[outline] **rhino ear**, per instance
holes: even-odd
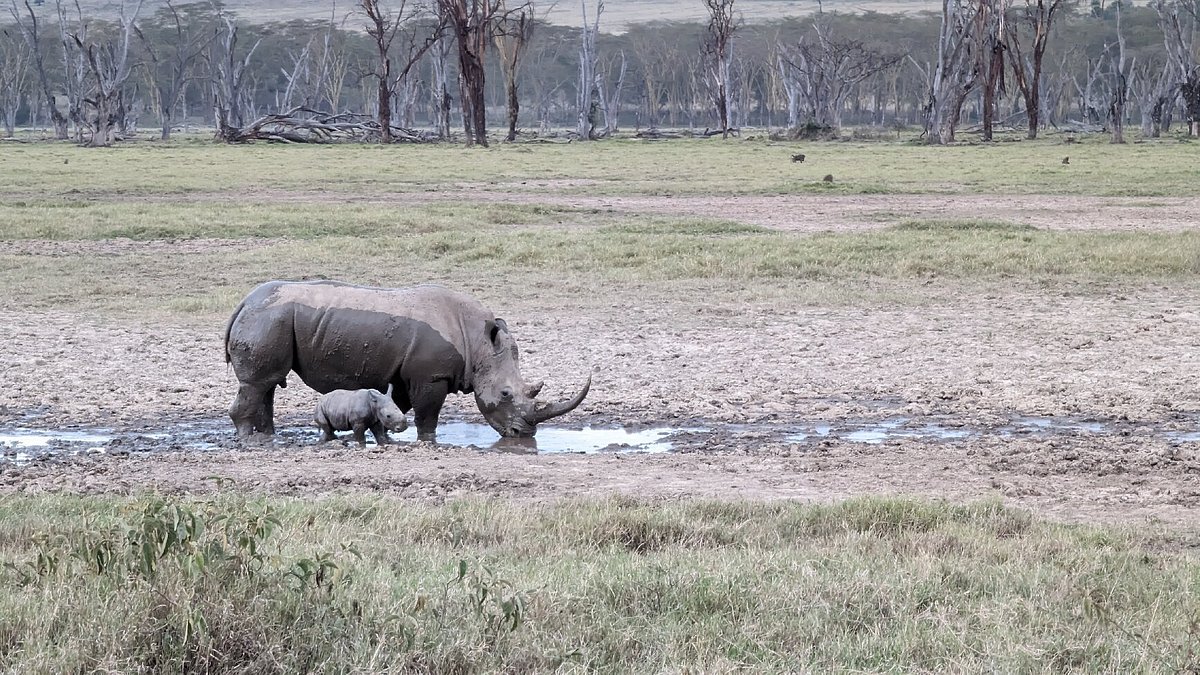
[[[389,383],[388,387],[384,395],[391,400],[394,388],[394,383]]]
[[[497,319],[487,321],[485,324],[485,328],[489,336],[489,340],[494,344],[497,340],[500,331],[509,332],[505,321],[500,318],[495,318]]]

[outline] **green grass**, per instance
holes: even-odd
[[[637,283],[703,282],[787,291],[816,281],[845,286],[874,281],[918,283],[931,277],[973,282],[1057,283],[1080,284],[1153,281],[1194,281],[1200,269],[1200,233],[1057,232],[992,221],[909,221],[880,230],[848,234],[794,234],[709,219],[616,215],[603,212],[525,206],[425,204],[396,213],[381,205],[161,206],[111,205],[50,210],[40,219],[15,207],[0,210],[1,222],[16,250],[0,253],[0,287],[9,290],[0,307],[156,310],[187,313],[225,313],[252,286],[268,278],[339,277],[378,285],[401,285],[434,279],[471,289],[486,278],[498,277],[489,287],[499,292],[549,285],[585,296],[598,285],[614,289]],[[72,246],[60,255],[29,255],[21,252],[22,238],[56,239]],[[195,250],[155,247],[156,238],[199,238]],[[226,244],[210,242],[211,236],[235,240]],[[114,247],[122,234],[135,240]]]
[[[1200,561],[1181,546],[1187,538],[1164,539],[1150,529],[1111,529],[1048,524],[994,503],[959,505],[888,499],[858,499],[830,506],[735,502],[650,503],[612,499],[538,505],[476,500],[432,506],[377,499],[159,501],[85,497],[8,497],[0,500],[0,627],[0,669],[17,672],[118,671],[298,672],[396,671],[401,672],[649,672],[695,670],[930,672],[1175,672],[1199,665],[1193,651],[1200,614]]]
[[[546,145],[498,145],[486,150],[447,145],[403,145],[387,147],[352,145],[305,147],[265,145],[230,147],[192,139],[164,144],[140,142],[100,151],[53,143],[6,146],[0,156],[1,194],[14,199],[43,200],[56,198],[109,200],[124,196],[220,194],[235,203],[255,204],[262,199],[320,200],[326,194],[384,195],[440,190],[616,195],[960,193],[1053,194],[1112,196],[1179,196],[1200,194],[1200,169],[1194,144],[1171,140],[1115,146],[1095,140],[1066,146],[1055,136],[1040,141],[939,147],[897,142],[774,143],[760,136],[752,140],[684,140],[650,143],[632,140]],[[803,164],[790,162],[790,155],[800,148],[809,156]],[[826,173],[835,176],[832,185],[821,180]],[[1060,164],[1068,153],[1072,164]]]

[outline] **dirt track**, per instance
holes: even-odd
[[[776,434],[710,433],[681,443],[684,452],[669,455],[531,456],[423,444],[375,450],[254,445],[220,451],[113,454],[0,466],[0,492],[56,490],[123,493],[145,488],[192,492],[217,489],[213,476],[231,478],[240,487],[284,494],[377,491],[430,500],[471,493],[529,499],[620,493],[664,497],[697,496],[828,500],[856,494],[899,493],[962,499],[992,496],[1066,520],[1139,521],[1150,518],[1191,525],[1200,499],[1200,442],[1172,442],[1164,433],[1195,431],[1200,420],[1200,308],[1196,287],[1143,286],[1077,296],[1066,289],[961,288],[939,282],[928,286],[925,300],[911,305],[818,307],[703,285],[632,287],[585,299],[551,291],[536,297],[483,298],[509,319],[522,349],[526,378],[547,380],[551,397],[578,385],[590,368],[596,381],[591,395],[569,424],[707,426],[784,424],[797,420],[936,419],[988,431],[1022,414],[1104,421],[1105,433],[1006,438],[991,433],[963,440],[895,439],[876,446],[833,439],[795,443]],[[163,431],[182,421],[222,419],[235,385],[221,357],[221,317],[186,323],[19,311],[11,298],[0,303],[0,427],[92,425],[132,431]],[[281,418],[302,425],[316,396],[295,379],[276,404]],[[445,418],[479,419],[468,396],[450,402]],[[65,251],[58,243],[13,243],[35,256]],[[70,243],[68,255],[88,254],[87,248],[132,244]],[[736,217],[739,200],[724,200],[722,216]],[[192,241],[180,247],[226,246],[237,243]],[[890,198],[890,210],[909,213],[903,199]],[[841,204],[852,215],[859,197]],[[978,208],[972,200],[948,208]],[[1078,217],[1068,210],[1059,225]],[[1157,200],[1191,208],[1182,200]]]

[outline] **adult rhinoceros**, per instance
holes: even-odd
[[[366,287],[331,281],[292,282],[270,281],[255,288],[234,311],[225,333],[225,354],[241,385],[229,411],[239,436],[274,432],[273,403],[276,386],[285,386],[288,373],[294,370],[305,384],[323,394],[338,389],[372,388],[381,391],[394,384],[393,400],[404,411],[413,410],[419,439],[434,440],[440,409],[450,392],[474,393],[477,405],[489,424],[503,436],[534,436],[537,424],[575,409],[587,395],[591,381],[570,401],[553,404],[534,401],[543,384],[525,385],[519,372],[518,349],[504,322],[468,295],[434,285],[395,289]]]

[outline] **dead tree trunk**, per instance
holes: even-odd
[[[1164,113],[1178,93],[1172,60],[1165,60],[1160,66],[1147,62],[1140,68],[1132,68],[1130,79],[1130,90],[1139,107],[1141,132],[1143,138],[1159,138],[1163,130]]]
[[[608,73],[602,71],[598,73],[597,88],[600,103],[600,107],[604,120],[604,128],[602,134],[607,137],[612,135],[618,131],[621,102],[627,68],[627,63],[624,50],[620,54],[620,63],[616,79],[610,89],[608,82]]]
[[[435,42],[432,48],[432,64],[433,76],[431,82],[433,105],[435,113],[435,127],[439,138],[448,139],[450,135],[451,117],[451,98],[448,87],[448,69],[450,42],[446,37],[439,37]]]
[[[731,130],[730,120],[731,114],[731,78],[733,50],[733,37],[741,22],[734,14],[734,0],[702,0],[709,16],[705,52],[710,60],[707,75],[716,109],[718,121],[723,139],[728,137]]]
[[[1200,6],[1195,2],[1182,2],[1178,0],[1155,0],[1152,4],[1158,14],[1160,27],[1164,36],[1164,43],[1168,57],[1173,62],[1177,85],[1187,114],[1188,136],[1200,137],[1200,63],[1197,58],[1194,41],[1200,22]]]
[[[532,6],[528,10],[524,8],[511,12],[504,12],[495,29],[494,39],[500,59],[501,69],[504,79],[507,103],[507,131],[506,140],[510,142],[516,140],[520,105],[518,87],[518,77],[523,58],[533,34],[535,23],[532,17]]]
[[[977,41],[971,30],[980,7],[972,0],[943,0],[936,63],[925,68],[928,96],[925,108],[925,139],[929,144],[948,144],[953,142],[963,103],[978,84],[979,76],[979,60],[977,56]]]
[[[170,17],[170,25],[163,26],[156,31],[158,39],[148,39],[144,32],[135,27],[150,61],[147,68],[161,125],[161,140],[169,140],[172,129],[174,113],[180,104],[193,77],[195,64],[200,57],[212,36],[211,32],[202,27],[190,23],[186,25],[177,8],[168,0],[165,5]]]
[[[982,0],[976,17],[977,25],[977,35],[981,42],[980,57],[982,61],[978,69],[983,73],[982,94],[982,140],[987,141],[993,140],[993,131],[997,93],[1005,94],[1004,70],[1007,24],[1007,0]]]
[[[468,146],[476,144],[487,148],[486,89],[486,73],[484,62],[488,43],[492,40],[493,23],[502,7],[501,0],[436,0],[440,15],[447,21],[455,34],[459,59],[460,100],[463,112],[464,129]]]
[[[813,23],[815,40],[801,39],[793,50],[779,45],[779,59],[781,75],[789,98],[789,128],[794,135],[800,133],[799,113],[804,112],[806,122],[824,130],[838,130],[842,125],[842,114],[847,102],[861,83],[896,66],[903,57],[897,54],[884,54],[868,47],[859,41],[837,38],[822,18]]]
[[[128,15],[123,2],[121,7],[120,24],[120,35],[117,42],[109,41],[103,45],[86,42],[77,34],[71,36],[85,56],[94,84],[84,101],[93,108],[94,117],[88,119],[91,130],[90,147],[108,147],[114,143],[124,112],[122,89],[131,71],[129,60],[129,48],[134,32],[134,26],[143,1],[139,0]]]
[[[601,14],[604,9],[603,0],[598,1],[592,23],[589,27],[587,12],[587,0],[582,0],[581,4],[582,8],[583,26],[581,34],[582,41],[579,53],[579,80],[577,92],[577,103],[578,115],[576,132],[581,140],[594,140],[596,136],[597,108],[596,96],[597,56],[595,43]]]
[[[1117,45],[1116,54],[1112,54],[1107,48],[1109,64],[1110,90],[1109,95],[1108,118],[1113,144],[1125,144],[1124,133],[1125,109],[1129,91],[1129,73],[1133,63],[1126,60],[1126,43],[1121,24],[1122,13],[1120,4],[1117,4],[1116,15]]]
[[[0,39],[0,114],[2,118],[5,136],[10,138],[15,135],[16,116],[25,92],[28,74],[28,66],[31,59],[26,49],[15,40],[7,40],[7,34],[1,34]]]
[[[27,17],[22,14],[18,7],[16,0],[12,0],[10,10],[12,16],[31,55],[31,59],[41,92],[41,96],[54,129],[55,139],[64,140],[68,138],[68,120],[58,108],[55,94],[46,70],[39,26],[39,20],[29,1],[25,0],[23,4]]]
[[[245,123],[244,94],[246,71],[261,40],[257,41],[244,55],[238,56],[238,26],[230,16],[223,13],[218,15],[224,25],[224,30],[219,29],[214,41],[206,54],[212,76],[210,81],[218,139],[232,143]]]
[[[1026,0],[1025,7],[1020,11],[1019,16],[1032,33],[1031,51],[1027,56],[1024,52],[1019,28],[1013,27],[1007,32],[1008,42],[1008,55],[1012,73],[1025,103],[1028,124],[1027,139],[1036,139],[1040,125],[1043,62],[1051,27],[1062,0]]]

